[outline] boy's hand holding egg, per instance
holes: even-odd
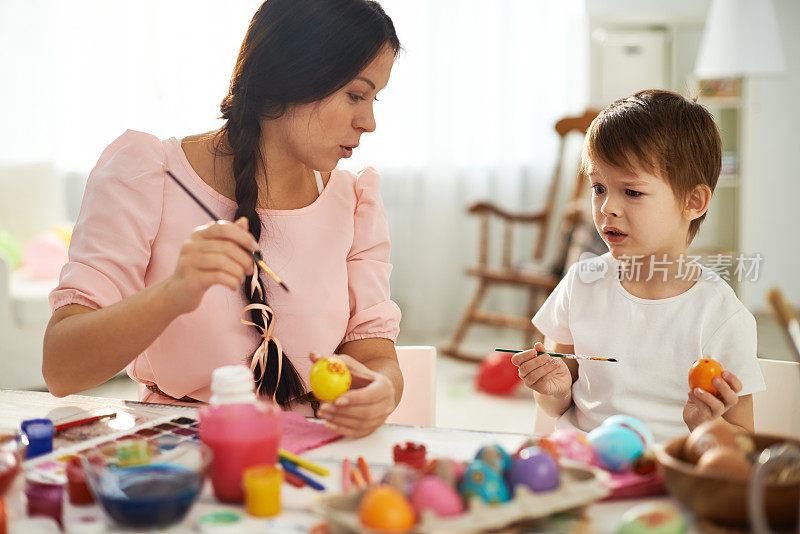
[[[542,343],[536,343],[532,349],[514,354],[511,360],[519,369],[519,375],[527,387],[543,395],[565,396],[571,392],[572,384],[572,376],[563,359],[550,356],[546,354],[538,354],[537,351],[547,351]]]
[[[694,362],[689,372],[688,379],[690,390],[683,412],[683,418],[689,429],[692,430],[705,421],[710,421],[720,417],[739,401],[738,393],[742,388],[742,382],[732,373],[723,369],[721,364],[710,358],[701,358]]]
[[[309,357],[314,363],[310,372],[309,381],[313,393],[322,403],[316,415],[324,420],[327,427],[343,435],[355,437],[366,436],[382,425],[395,407],[395,390],[393,384],[385,375],[373,371],[357,360],[345,354],[338,354],[334,357],[323,357],[313,352]]]
[[[692,389],[699,388],[709,392],[713,395],[717,395],[718,391],[713,383],[714,379],[721,376],[724,370],[721,364],[714,360],[709,358],[702,358],[693,362],[689,372],[688,379],[689,384]]]

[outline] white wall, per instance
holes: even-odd
[[[742,174],[748,178],[741,192],[743,212],[740,247],[746,254],[759,252],[764,256],[758,281],[742,285],[741,298],[752,312],[769,309],[764,295],[770,286],[779,286],[796,309],[800,307],[800,184],[800,170],[797,165],[800,147],[800,37],[797,27],[800,22],[800,3],[796,0],[773,0],[788,71],[782,75],[767,79],[750,79],[746,87],[743,130]]]
[[[692,22],[703,21],[711,0],[586,0],[586,11],[589,17],[595,20],[601,20],[627,24],[678,24]]]
[[[773,0],[788,71],[778,77],[748,79],[745,84],[743,99],[740,161],[742,184],[739,192],[740,212],[738,249],[745,255],[760,253],[764,258],[760,265],[761,271],[755,282],[745,281],[738,285],[739,296],[752,312],[767,312],[769,308],[765,298],[766,291],[773,286],[779,286],[796,309],[800,307],[800,189],[800,170],[796,161],[800,152],[800,34],[797,30],[800,20],[800,2],[796,0]],[[677,65],[673,64],[673,82],[677,91],[685,91],[682,81],[692,70],[704,21],[710,1],[678,0],[667,2],[656,0],[586,0],[586,10],[593,26],[615,24],[620,26],[650,24],[665,26],[673,31]]]

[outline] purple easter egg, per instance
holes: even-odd
[[[514,461],[509,476],[509,485],[513,488],[520,484],[525,484],[532,492],[544,492],[553,490],[559,486],[559,467],[551,455],[537,447],[530,447],[520,451],[519,458]]]

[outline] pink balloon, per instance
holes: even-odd
[[[58,278],[62,266],[66,263],[68,258],[66,245],[63,239],[51,232],[43,232],[34,236],[24,247],[22,261],[24,270],[31,279],[45,280]]]

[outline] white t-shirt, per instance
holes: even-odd
[[[692,362],[701,357],[712,357],[741,380],[743,388],[739,395],[753,394],[766,388],[756,357],[756,325],[754,317],[737,298],[731,287],[712,270],[703,267],[698,281],[687,291],[674,297],[652,300],[637,298],[623,288],[617,275],[618,261],[607,253],[574,263],[531,321],[548,338],[560,344],[574,345],[576,354],[617,358],[618,363],[578,360],[578,378],[572,386],[573,405],[556,421],[556,428],[575,428],[590,432],[608,417],[617,414],[631,415],[645,423],[659,442],[689,433],[681,415],[689,391],[688,374]]]

